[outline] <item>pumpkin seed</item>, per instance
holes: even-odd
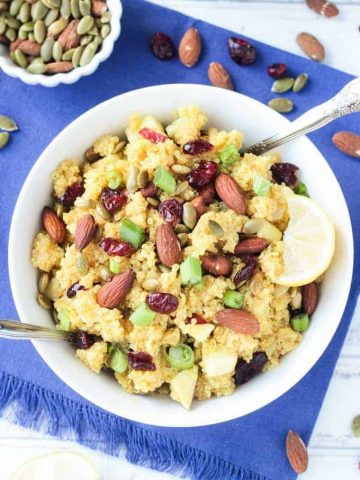
[[[96,52],[98,45],[97,43],[93,41],[86,46],[81,56],[79,64],[81,67],[86,65],[90,63],[94,56]]]
[[[96,205],[96,211],[104,220],[108,220],[111,218],[111,214],[106,209],[101,202]]]
[[[6,23],[5,18],[0,16],[0,35],[4,34],[4,33],[6,29]]]
[[[149,181],[149,175],[147,171],[141,171],[138,176],[137,179],[138,187],[141,188],[145,188]]]
[[[301,308],[302,302],[302,295],[300,291],[297,291],[295,295],[293,296],[291,300],[291,304],[292,308],[296,310]]]
[[[284,98],[274,98],[268,102],[268,106],[274,110],[280,113],[288,113],[292,111],[294,107],[293,103],[291,100]]]
[[[80,18],[79,1],[77,0],[70,0],[70,6],[71,14],[75,19],[79,19]]]
[[[58,281],[54,276],[50,281],[46,291],[46,296],[52,300],[54,301],[61,296],[62,296],[63,292]]]
[[[271,91],[277,93],[282,93],[286,92],[291,89],[294,83],[294,79],[290,77],[283,77],[285,78],[281,78],[274,81],[272,86]]]
[[[35,39],[37,43],[41,44],[44,42],[46,35],[46,27],[44,21],[40,20],[39,20],[35,22],[34,27],[34,33]]]
[[[177,235],[177,237],[181,246],[183,247],[187,245],[189,241],[189,238],[187,233],[181,233]]]
[[[86,33],[88,33],[94,36],[98,36],[99,34],[98,29],[95,24],[94,24],[91,29]]]
[[[33,62],[27,67],[27,71],[28,71],[33,74],[41,74],[45,73],[46,69],[46,65],[43,63],[37,62]]]
[[[46,290],[49,284],[50,278],[48,273],[44,272],[40,274],[38,281],[38,290],[40,293],[44,293]]]
[[[148,203],[152,206],[156,208],[159,206],[160,202],[155,198],[151,197],[147,197],[146,199]]]
[[[150,291],[154,291],[158,288],[159,284],[158,280],[149,278],[151,279],[149,279],[145,280],[142,284],[142,287],[146,290],[152,292]]]
[[[65,29],[68,24],[68,19],[61,17],[49,26],[48,31],[48,36],[53,37],[58,35]]]
[[[18,19],[11,17],[10,17],[6,19],[7,26],[16,30],[17,30],[21,27],[21,23]]]
[[[9,138],[9,133],[7,132],[0,132],[0,149],[4,147],[8,142]]]
[[[20,27],[19,31],[18,32],[18,38],[21,40],[26,40],[28,37],[28,33],[27,31],[22,28],[24,27]]]
[[[186,225],[179,223],[181,224],[177,224],[174,229],[176,233],[189,233],[190,231],[190,230]]]
[[[37,300],[40,306],[45,309],[49,310],[50,309],[52,305],[51,302],[48,297],[46,297],[43,293],[39,293],[37,297]]]
[[[57,202],[54,206],[54,211],[56,212],[57,216],[61,218],[65,210],[64,206],[58,203]]]
[[[42,2],[47,8],[52,9],[58,9],[60,7],[61,1],[62,0],[41,0]]]
[[[82,252],[78,252],[77,256],[76,257],[76,266],[81,276],[86,276],[89,270],[89,263],[86,255]]]
[[[159,269],[160,269],[162,273],[167,273],[171,272],[171,269],[162,264],[159,264]]]
[[[293,87],[293,91],[296,93],[300,92],[305,86],[308,80],[308,76],[306,73],[302,73],[295,79]]]
[[[252,294],[256,296],[260,295],[263,290],[264,285],[263,284],[262,274],[260,273],[256,273],[252,278],[250,282],[250,290]]]
[[[85,46],[90,43],[93,39],[93,36],[91,35],[86,35],[82,36],[82,37],[80,41],[80,45]]]
[[[62,58],[63,61],[72,61],[72,58],[75,51],[75,48],[72,48],[63,53]]]
[[[355,437],[360,437],[360,415],[357,415],[352,421],[352,432]]]
[[[21,51],[18,49],[16,49],[14,53],[15,57],[15,60],[18,65],[23,68],[26,68],[28,63],[26,55]]]
[[[9,42],[15,41],[16,37],[17,37],[16,30],[15,30],[11,28],[7,28],[5,34],[5,36],[11,41]]]
[[[53,46],[55,42],[53,38],[49,37],[47,37],[41,47],[40,55],[44,62],[49,62],[52,58]]]
[[[30,41],[35,43],[35,37],[33,33],[34,32],[29,32],[28,34],[28,38]]]
[[[48,27],[57,20],[57,19],[59,15],[59,10],[57,9],[53,9],[49,11],[44,20],[44,23],[46,27]],[[63,15],[62,15],[63,17],[68,18]]]
[[[72,57],[72,61],[74,68],[77,68],[79,65],[82,54],[84,50],[84,46],[80,46],[76,48]]]
[[[16,63],[15,58],[14,51],[10,51],[9,54],[9,56],[13,63]]]
[[[63,49],[62,45],[59,41],[55,41],[53,48],[53,50],[52,55],[55,61],[60,61],[63,53]]]
[[[94,240],[95,242],[99,242],[103,236],[103,230],[101,226],[100,225],[96,225],[95,233],[94,236]]]
[[[98,35],[93,38],[93,42],[96,46],[96,50],[97,48],[97,47],[101,45],[103,41],[102,37],[98,34],[100,33],[96,33],[95,35]]]
[[[91,146],[85,151],[84,156],[85,160],[89,163],[93,163],[100,159],[101,158],[100,156],[95,150],[93,146]]]
[[[112,276],[111,277],[111,273],[109,270],[106,266],[101,266],[98,272],[99,277],[103,280],[105,281],[109,281],[110,280]]]
[[[4,115],[0,115],[0,130],[4,130],[9,132],[12,131],[18,130],[18,128],[14,120],[13,120],[9,117]]]
[[[10,5],[9,12],[9,14],[13,17],[15,17],[19,12],[24,0],[13,0]]]
[[[79,8],[80,12],[83,17],[87,16],[91,14],[91,2],[88,0],[79,0]]]
[[[35,23],[34,21],[30,21],[22,25],[21,29],[22,29],[27,32],[29,32],[33,31]]]
[[[172,196],[176,196],[180,195],[186,191],[189,186],[188,182],[187,181],[183,181],[178,184],[175,190],[172,195]]]
[[[32,5],[31,10],[31,15],[33,20],[35,21],[44,19],[47,14],[48,14],[49,10],[40,0],[39,0],[34,4]]]
[[[128,191],[133,193],[137,191],[138,187],[138,178],[139,172],[138,168],[133,166],[132,168],[131,166],[128,172],[128,175],[126,183],[126,187]]]
[[[107,37],[109,35],[110,31],[111,30],[110,25],[106,24],[102,26],[101,31],[101,36],[103,39]]]
[[[264,219],[256,218],[252,219],[251,219],[245,223],[242,229],[243,233],[251,235],[255,234],[263,227],[265,222]]]
[[[183,211],[182,218],[183,222],[188,228],[192,230],[195,226],[197,222],[197,213],[195,208],[190,202],[186,202],[183,206]]]
[[[119,153],[124,147],[126,144],[126,142],[124,141],[120,141],[116,146],[113,151],[113,154]]]
[[[186,175],[190,173],[191,171],[191,169],[184,165],[176,164],[172,166],[171,169],[174,173],[181,175]]]
[[[69,18],[71,15],[70,0],[62,0],[61,4],[60,11],[61,16],[65,18]]]
[[[54,308],[52,311],[52,315],[54,323],[57,324],[59,323],[58,315],[56,310]]]
[[[91,30],[94,25],[94,19],[92,16],[88,15],[85,15],[80,21],[77,26],[77,34],[79,35],[83,35],[87,33]]]
[[[223,237],[224,235],[224,231],[220,224],[215,221],[211,220],[209,220],[208,224],[209,230],[210,228],[211,233],[218,237]]]
[[[21,7],[18,15],[18,19],[20,20],[22,24],[27,22],[30,20],[31,16],[31,8],[29,3],[25,2],[26,3],[23,3]]]
[[[110,11],[105,11],[107,12],[104,12],[102,16],[100,18],[100,22],[104,24],[109,23],[111,19],[111,15]]]
[[[31,62],[31,64],[40,64],[38,63],[42,64],[44,63],[41,57],[35,57]]]

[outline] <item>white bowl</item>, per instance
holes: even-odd
[[[87,370],[75,356],[72,347],[62,343],[34,341],[34,345],[44,360],[63,381],[85,398],[108,411],[135,421],[164,426],[178,427],[207,425],[232,419],[252,412],[268,404],[286,392],[308,372],[325,350],[339,325],[346,303],[351,283],[353,260],[353,242],[350,218],[342,192],[330,168],[317,148],[306,138],[301,138],[280,148],[283,160],[296,163],[300,167],[301,177],[306,183],[312,196],[328,211],[335,225],[337,238],[335,256],[322,285],[320,300],[310,328],[298,348],[284,357],[278,367],[253,379],[230,396],[194,403],[190,412],[184,410],[179,404],[161,396],[136,396],[125,393],[115,380],[104,374],[97,375]],[[64,129],[44,151],[30,172],[20,194],[14,211],[9,240],[9,266],[12,291],[21,321],[46,326],[53,326],[51,315],[39,307],[36,301],[37,289],[37,274],[30,261],[31,243],[40,226],[40,213],[43,207],[51,201],[50,176],[56,165],[66,158],[81,158],[84,151],[99,136],[106,133],[122,133],[130,114],[135,111],[144,114],[153,114],[165,122],[171,120],[175,109],[186,104],[197,104],[209,115],[209,124],[229,130],[234,128],[244,131],[248,145],[277,132],[290,123],[284,117],[259,102],[240,94],[207,86],[178,84],[151,87],[124,94],[109,100],[88,111]]]
[[[111,30],[109,34],[104,40],[100,49],[88,65],[76,68],[67,73],[60,73],[52,75],[38,74],[33,74],[13,63],[9,56],[9,51],[7,46],[0,44],[0,70],[12,77],[17,78],[30,85],[41,85],[45,87],[55,87],[61,84],[72,84],[79,80],[81,77],[91,75],[97,69],[101,62],[105,61],[111,54],[113,50],[115,42],[120,35],[121,27],[122,5],[120,0],[107,0],[106,2],[111,15]]]

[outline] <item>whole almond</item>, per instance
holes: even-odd
[[[231,274],[233,267],[232,261],[226,257],[222,255],[206,255],[201,257],[202,265],[203,270],[207,273],[209,273],[215,276],[227,276]]]
[[[91,10],[92,14],[96,17],[101,17],[102,15],[106,10],[106,3],[100,0],[92,0],[91,3]]]
[[[307,5],[313,10],[317,13],[328,18],[330,18],[338,15],[339,11],[336,5],[328,1],[324,0],[306,0]]]
[[[171,225],[165,223],[160,225],[157,231],[156,238],[156,243],[157,253],[160,260],[162,264],[168,267],[172,267],[175,263],[180,263],[181,259],[181,247],[177,237]]]
[[[206,205],[208,205],[212,203],[215,197],[216,193],[215,187],[214,187],[213,183],[209,183],[209,184],[203,187],[202,187],[198,190],[199,194],[203,199]]]
[[[59,218],[53,210],[49,207],[45,207],[43,211],[42,217],[44,228],[48,234],[56,243],[61,244],[65,240],[66,232],[65,225],[62,219]]]
[[[318,288],[317,283],[313,282],[309,284],[302,287],[302,305],[304,312],[308,314],[308,315],[312,315],[314,312],[317,306],[318,302]]]
[[[15,51],[23,41],[24,40],[18,39],[17,39],[12,42],[11,41],[9,47],[10,51]]]
[[[58,38],[58,40],[62,46],[64,51],[66,51],[72,48],[76,48],[80,43],[81,38],[80,37],[77,33],[77,28],[79,21],[78,19],[73,19],[67,26],[63,31]]]
[[[48,63],[46,66],[46,73],[65,73],[70,71],[74,68],[72,62],[64,61],[58,61],[60,62],[56,62]]]
[[[356,158],[360,158],[360,136],[355,134],[351,132],[343,131],[339,131],[332,137],[332,141],[337,148],[347,155]]]
[[[111,309],[119,305],[125,298],[128,293],[131,289],[133,285],[135,278],[135,274],[132,270],[128,270],[116,275],[108,282],[103,285],[100,289],[97,295],[97,302],[100,306]]]
[[[82,216],[77,223],[75,231],[75,243],[76,249],[80,251],[84,249],[91,241],[94,237],[96,228],[95,218],[90,214],[85,214],[87,215]]]
[[[286,440],[286,451],[289,462],[294,471],[298,474],[304,473],[307,469],[308,465],[308,454],[306,446],[300,436],[295,432],[290,430],[287,435]]]
[[[17,49],[18,49],[27,55],[30,55],[35,57],[40,56],[41,45],[35,42],[33,42],[29,40],[25,40],[23,41],[22,41],[18,44]]]
[[[323,46],[316,37],[308,33],[302,32],[297,37],[297,42],[300,47],[307,56],[312,59],[319,62],[323,60],[325,56],[325,50]]]
[[[251,238],[248,238],[238,243],[235,248],[235,252],[233,252],[237,255],[250,254],[254,254],[261,253],[269,244],[269,243],[266,239],[255,237]]]
[[[242,334],[246,334],[253,335],[258,333],[260,329],[260,325],[257,319],[249,312],[245,310],[228,308],[220,311],[216,313],[215,318],[217,322],[226,327],[238,333]]]
[[[211,62],[208,69],[208,76],[210,81],[213,86],[221,88],[231,90],[235,90],[230,76],[224,67],[220,62]]]
[[[198,196],[196,196],[191,202],[197,212],[198,218],[204,213],[205,213],[206,208],[206,204],[203,197],[200,195]]]
[[[199,33],[197,29],[191,26],[186,32],[182,38],[179,47],[179,59],[185,66],[189,67],[193,67],[197,63],[200,56],[201,50],[201,38]]]
[[[233,178],[229,175],[224,173],[220,173],[216,178],[215,183],[215,187],[216,191],[219,196],[228,207],[232,209],[239,214],[246,214],[246,199],[244,194],[239,186]]]

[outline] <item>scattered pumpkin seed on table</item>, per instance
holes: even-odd
[[[13,120],[9,117],[4,115],[0,115],[0,130],[4,130],[8,132],[18,130],[18,126],[16,124],[14,120]]]
[[[291,100],[284,98],[274,98],[268,102],[268,106],[274,110],[280,113],[288,113],[292,111],[294,107],[293,103]]]
[[[7,132],[1,132],[0,135],[0,148],[2,148],[8,143],[9,137],[9,133]]]
[[[290,90],[292,87],[294,83],[294,79],[290,77],[283,77],[285,78],[281,78],[274,81],[272,86],[271,91],[275,93],[284,93]]]
[[[351,428],[352,426],[352,432],[355,437],[360,437],[360,415],[358,415],[353,418]]]
[[[295,80],[293,86],[293,91],[296,93],[300,92],[305,86],[308,80],[308,75],[305,73],[301,73]]]

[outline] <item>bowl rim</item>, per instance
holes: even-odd
[[[306,368],[296,370],[294,375],[284,386],[284,382],[272,389],[268,400],[257,399],[252,406],[240,414],[234,414],[231,409],[221,412],[220,418],[214,420],[200,415],[201,420],[196,417],[197,411],[186,412],[188,416],[186,425],[177,419],[169,420],[167,416],[152,418],[148,411],[143,412],[139,411],[135,415],[125,411],[119,412],[116,406],[108,405],[104,408],[104,403],[98,401],[96,395],[85,393],[78,385],[68,378],[66,373],[53,359],[49,359],[44,346],[41,341],[32,341],[35,348],[45,362],[61,380],[86,400],[111,413],[131,420],[153,425],[169,427],[190,427],[216,424],[246,415],[268,405],[286,393],[306,375],[320,358],[328,346],[339,326],[346,306],[351,284],[354,261],[354,250],[352,226],[346,202],[340,186],[334,174],[321,153],[317,148],[307,137],[295,141],[304,143],[317,152],[339,189],[340,199],[343,203],[346,223],[349,228],[347,232],[346,251],[348,266],[344,280],[344,285],[339,312],[339,317],[325,333],[322,337],[322,346],[308,358],[305,359]],[[26,313],[22,306],[22,300],[17,289],[18,274],[14,268],[14,262],[16,255],[16,250],[12,247],[18,227],[21,221],[20,206],[26,199],[27,190],[33,183],[38,170],[49,155],[48,153],[56,142],[61,142],[61,138],[64,132],[70,130],[83,122],[87,115],[119,101],[127,101],[139,95],[159,95],[165,91],[175,94],[181,89],[189,89],[194,93],[207,90],[209,94],[214,92],[214,87],[195,84],[165,84],[134,90],[111,98],[89,109],[64,128],[50,143],[41,154],[30,170],[19,194],[14,210],[10,229],[8,249],[8,256],[10,283],[13,297],[20,319],[26,318]],[[268,106],[248,96],[227,90],[218,89],[220,94],[235,99],[234,95],[242,97],[243,101],[255,103],[258,108],[271,110]],[[279,116],[279,125],[287,125],[291,122],[276,112],[272,111],[274,115]],[[280,367],[266,373],[269,376]],[[123,127],[119,124],[119,130]],[[215,400],[211,400],[215,405]],[[166,112],[170,113],[165,107]]]
[[[46,87],[55,87],[61,84],[71,84],[76,82],[81,78],[90,75],[95,72],[101,63],[108,59],[113,51],[115,43],[121,32],[121,19],[123,12],[121,0],[107,0],[108,7],[112,14],[110,22],[111,30],[109,34],[104,40],[99,50],[89,64],[82,67],[78,67],[66,73],[59,73],[52,75],[36,74],[32,74],[19,66],[14,64],[9,57],[8,53],[4,55],[0,53],[0,70],[10,77],[17,78],[29,85],[40,85]]]

